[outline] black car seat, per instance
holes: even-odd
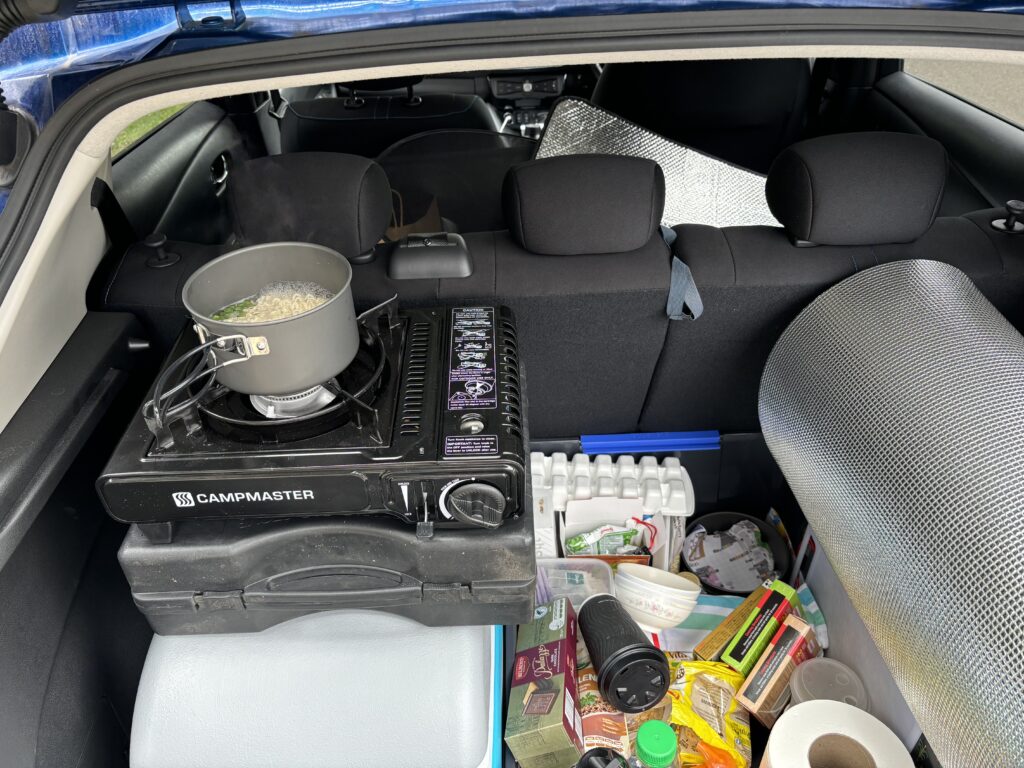
[[[479,129],[497,131],[501,126],[495,110],[475,94],[447,93],[414,94],[413,87],[423,78],[409,77],[346,84],[348,95],[289,102],[281,118],[281,149],[283,153],[306,151],[334,151],[374,157],[399,140],[425,131],[447,129]]]
[[[807,59],[762,59],[608,64],[603,69],[592,97],[593,103],[672,140],[748,169],[764,173],[781,150],[800,139],[806,119],[811,70]]]
[[[1018,328],[1024,320],[1024,234],[1009,234],[993,228],[989,222],[1007,214],[989,209],[962,216],[935,218],[946,178],[947,160],[943,146],[926,137],[895,133],[859,133],[821,137],[801,142],[782,152],[767,177],[766,194],[772,212],[785,228],[677,226],[673,251],[689,268],[703,303],[703,315],[672,322],[641,420],[643,431],[706,429],[741,432],[759,430],[756,393],[766,358],[781,333],[802,308],[829,286],[859,270],[889,261],[924,258],[946,262],[962,269]]]
[[[659,231],[664,201],[664,176],[653,161],[619,156],[578,155],[531,161],[514,166],[506,177],[503,195],[508,229],[463,234],[474,264],[473,274],[465,278],[390,280],[386,257],[354,266],[353,289],[357,304],[383,300],[396,293],[404,305],[454,305],[479,302],[507,304],[516,314],[519,346],[528,377],[529,423],[531,435],[538,438],[574,437],[582,434],[636,431],[642,405],[661,350],[668,322],[665,311],[670,279],[670,251]]]
[[[481,130],[440,130],[419,134],[401,140],[384,151],[377,159],[387,174],[400,202],[403,222],[407,224],[420,220],[435,204],[438,215],[449,221],[460,232],[490,231],[505,228],[501,201],[501,187],[506,174],[512,166],[532,158],[536,145],[535,141],[524,137]]]
[[[379,165],[365,158],[334,153],[301,153],[248,160],[232,169],[227,195],[235,232],[231,241],[220,246],[170,241],[158,236],[128,247],[99,295],[104,309],[135,312],[160,347],[170,345],[181,330],[186,317],[181,296],[182,287],[193,272],[221,254],[241,246],[276,241],[312,242],[330,247],[351,258],[370,255],[382,237],[391,215],[391,197],[387,179]],[[353,278],[353,292],[358,288]]]
[[[254,159],[240,165],[234,170],[229,192],[232,215],[237,236],[245,244],[279,241],[311,242],[333,248],[354,262],[367,258],[381,239],[392,215],[392,196],[387,176],[378,164],[364,157],[332,152],[302,152]]]
[[[439,281],[439,298],[446,303],[478,298],[507,304],[516,314],[520,348],[528,379],[530,433],[537,438],[573,437],[583,433],[626,432],[636,429],[643,401],[661,350],[668,321],[665,312],[670,275],[670,255],[659,226],[664,204],[664,178],[659,166],[648,160],[618,156],[578,155],[531,161],[512,167],[504,183],[504,199],[508,230],[466,235],[476,266],[472,278]]]

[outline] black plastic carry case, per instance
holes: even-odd
[[[384,516],[261,520],[188,521],[179,524],[172,543],[154,543],[132,525],[118,555],[138,607],[158,634],[254,632],[312,612],[346,608],[378,609],[402,615],[430,626],[501,624],[513,625],[529,621],[533,614],[536,572],[531,504],[528,499],[524,513],[493,530],[455,529],[436,531],[431,538],[417,538],[415,527]]]

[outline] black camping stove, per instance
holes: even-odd
[[[322,386],[284,397],[247,396],[216,385],[194,385],[194,404],[158,429],[138,412],[96,485],[109,512],[115,519],[139,524],[156,539],[171,535],[173,521],[202,518],[280,518],[383,513],[416,525],[419,535],[431,536],[435,526],[494,528],[521,511],[524,498],[526,452],[523,402],[514,321],[509,310],[498,306],[398,310],[393,301],[361,317],[361,347],[352,365]],[[174,360],[198,343],[190,329],[181,335],[168,360]]]

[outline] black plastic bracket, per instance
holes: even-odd
[[[169,544],[173,542],[176,528],[176,524],[173,520],[168,522],[142,523],[138,524],[140,532],[151,542],[155,544]]]
[[[209,16],[196,20],[192,15],[187,0],[176,0],[175,5],[176,15],[180,31],[188,33],[213,34],[239,30],[245,23],[246,17],[239,0],[230,0],[229,4],[232,18],[228,19],[221,16]]]

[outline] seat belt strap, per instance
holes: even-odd
[[[91,205],[98,211],[104,227],[114,249],[122,251],[140,238],[113,192],[107,183],[98,177],[94,181],[91,193]]]
[[[672,261],[670,287],[666,310],[669,320],[698,319],[704,311],[703,303],[689,267],[681,260],[673,254]]]

